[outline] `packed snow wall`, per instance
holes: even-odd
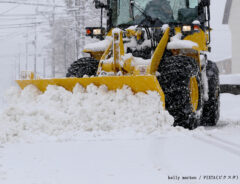
[[[113,91],[108,91],[106,86],[97,87],[93,85],[89,85],[86,90],[79,85],[76,85],[72,93],[59,86],[48,86],[47,91],[42,94],[35,86],[29,86],[22,90],[14,88],[8,91],[8,105],[0,116],[0,142],[6,142],[27,137],[31,140],[35,135],[57,136],[76,137],[86,135],[84,134],[98,135],[102,132],[107,133],[115,132],[115,134],[126,132],[130,132],[145,134],[157,133],[165,127],[170,127],[173,123],[173,118],[163,108],[162,102],[158,93],[150,91],[146,94],[142,93],[133,94],[130,88],[126,86],[121,90]]]

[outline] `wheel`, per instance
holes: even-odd
[[[208,61],[206,68],[206,72],[208,80],[208,101],[205,101],[203,106],[203,110],[201,124],[204,126],[215,126],[217,123],[219,119],[220,113],[220,90],[219,75],[219,71],[217,65],[211,61]]]
[[[159,67],[159,71],[160,75],[158,77],[159,82],[164,92],[165,96],[166,104],[166,108],[169,112],[174,118],[174,126],[181,126],[185,128],[192,129],[196,128],[200,124],[202,101],[203,94],[202,92],[201,75],[199,67],[195,59],[191,57],[183,56],[170,56],[172,57],[167,57],[162,60]]]
[[[98,67],[99,61],[98,61],[93,58],[89,57],[84,57],[86,58],[81,58],[73,63],[72,63],[67,72],[66,77],[74,77],[81,78],[85,75],[91,76],[94,75],[95,77]]]

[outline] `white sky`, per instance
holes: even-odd
[[[46,36],[48,33],[49,27],[49,23],[46,17],[43,16],[41,12],[49,12],[48,15],[52,15],[50,13],[52,9],[51,7],[38,7],[38,13],[36,13],[36,6],[0,3],[0,62],[12,62],[16,60],[20,52],[22,65],[23,66],[22,70],[25,70],[25,66],[24,62],[26,61],[26,43],[28,43],[28,49],[29,59],[28,57],[29,63],[28,70],[32,70],[33,62],[34,48],[34,44],[35,29],[32,23],[36,21],[42,23],[37,26],[37,43],[38,63],[41,64],[46,56],[46,49],[44,48],[48,43]],[[40,3],[51,4],[52,0],[42,0],[44,1],[39,1]],[[25,0],[25,2],[35,3],[39,2],[36,0]],[[56,13],[65,12],[60,8],[56,8]],[[60,4],[63,0],[56,0],[56,4]],[[24,24],[22,28],[15,24]],[[15,28],[10,28],[13,24]],[[27,26],[31,25],[31,27],[24,27]],[[36,17],[35,14],[39,14]],[[5,28],[8,27],[8,29]]]
[[[35,6],[24,5],[10,4],[1,3],[7,0],[0,0],[0,103],[0,107],[3,102],[2,96],[6,89],[8,89],[11,85],[15,84],[16,75],[15,68],[18,72],[17,65],[18,67],[18,57],[20,52],[21,70],[24,71],[26,64],[26,36],[28,32],[28,46],[29,52],[28,63],[28,70],[33,71],[34,56],[34,47],[33,43],[35,32],[34,27],[22,28],[12,28],[4,29],[7,27],[18,24],[27,24],[31,23],[35,21],[35,16],[32,16],[35,14],[36,8]],[[42,64],[45,57],[48,62],[46,54],[46,49],[43,48],[48,44],[46,37],[48,33],[49,24],[47,20],[44,16],[38,15],[37,18],[37,22],[43,22],[43,24],[37,26],[37,36],[38,34],[37,45],[38,49],[37,50],[38,55],[43,55],[38,57],[37,64],[39,74],[43,72]],[[8,1],[37,3],[38,0],[8,0]],[[43,7],[39,7],[39,11],[51,11],[53,8]],[[53,0],[39,0],[40,3],[43,3],[51,5]],[[57,8],[56,13],[63,12],[64,15],[64,10]],[[56,0],[56,4],[60,4],[63,0]],[[57,15],[60,16],[60,14]]]
[[[222,25],[223,17],[225,8],[226,0],[211,0],[211,26],[213,30],[211,34],[212,35],[211,42],[212,51],[209,55],[209,58],[214,61],[220,61],[226,59],[228,59],[232,57],[232,49],[231,32],[228,25]]]

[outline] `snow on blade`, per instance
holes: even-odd
[[[108,91],[106,86],[97,87],[93,85],[89,85],[86,90],[81,85],[76,85],[72,93],[59,86],[48,86],[46,92],[42,94],[36,87],[30,85],[22,91],[13,89],[8,93],[9,99],[9,104],[0,117],[0,142],[6,142],[27,136],[42,134],[50,136],[61,136],[67,134],[95,133],[101,131],[105,132],[120,131],[133,131],[137,133],[149,134],[157,131],[164,126],[171,126],[173,122],[173,118],[163,109],[159,94],[156,92],[149,91],[148,94],[141,93],[133,94],[130,88],[125,85],[123,89],[115,91]]]

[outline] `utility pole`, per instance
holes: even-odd
[[[17,68],[17,63],[15,58],[13,56],[14,62],[14,80],[18,79],[17,78],[17,70],[16,72]]]
[[[36,80],[37,72],[37,16],[39,11],[38,10],[38,5],[35,10],[35,14],[36,14],[35,18],[34,29],[35,34],[34,37],[34,77]],[[38,0],[37,0],[37,4],[38,2]]]
[[[53,39],[52,46],[52,61],[51,65],[52,71],[52,77],[55,78],[55,53],[54,42],[54,38],[51,39]],[[51,22],[52,27],[54,27],[55,21],[55,10],[56,6],[55,8],[56,3],[55,5],[55,0],[53,0],[53,5],[52,20],[52,24]]]
[[[66,39],[67,34],[66,32],[64,40],[64,71],[66,74],[67,68],[67,39],[66,41],[67,37]]]
[[[35,21],[35,28],[34,26],[35,31],[34,40],[34,76],[36,79],[37,71],[37,25]]]
[[[86,1],[84,0],[75,0],[75,13],[74,11],[75,19],[75,45],[76,55],[76,59],[78,59],[80,53],[80,49],[81,51],[84,49],[85,41],[85,5]]]
[[[80,25],[79,19],[80,1],[82,0],[75,0],[75,4],[74,4],[76,9],[74,13],[75,15],[75,30],[76,28],[75,33],[75,45],[76,49],[75,47],[76,51],[76,60],[78,60],[79,54],[79,43],[80,45],[79,41],[80,35],[79,25]]]
[[[79,3],[80,7],[79,6],[80,16],[79,18],[80,22],[79,21],[80,28],[80,36],[79,34],[80,38],[80,48],[81,52],[83,51],[85,44],[85,5],[86,1],[84,0],[80,0],[80,5]]]
[[[26,35],[26,45],[25,43],[26,51],[26,58],[25,67],[25,71],[28,71],[28,32]]]
[[[18,63],[18,68],[17,66],[18,72],[18,79],[21,79],[21,46],[22,45],[18,44],[19,50],[18,48],[19,52],[18,50],[18,56],[17,54],[16,59]]]
[[[44,58],[43,63],[43,78],[46,78],[46,58]]]
[[[19,50],[18,59],[18,79],[21,79],[21,54]]]

